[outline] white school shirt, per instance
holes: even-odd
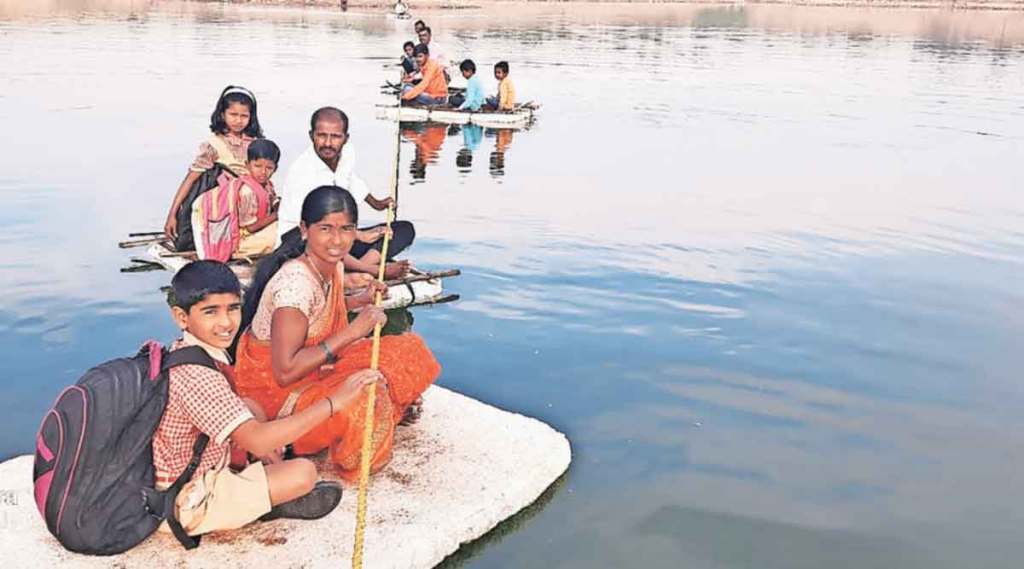
[[[337,169],[332,171],[315,152],[311,145],[289,166],[284,183],[279,192],[281,199],[278,214],[278,244],[286,232],[299,225],[303,201],[310,192],[320,186],[333,185],[341,187],[349,191],[359,205],[363,204],[370,191],[367,185],[354,171],[354,167],[356,158],[354,148],[351,144],[346,144],[343,148]]]

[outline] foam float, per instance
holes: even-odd
[[[475,540],[535,501],[567,470],[572,456],[568,438],[536,419],[504,411],[439,386],[433,386],[424,393],[423,415],[415,425],[397,428],[393,461],[371,479],[364,557],[365,568],[423,568],[436,566],[463,544]],[[351,563],[356,503],[356,488],[348,486],[341,504],[331,515],[316,521],[282,520],[252,524],[239,530],[207,534],[198,550],[186,551],[168,534],[156,534],[135,548],[115,557],[91,557],[68,552],[48,533],[32,499],[32,456],[25,455],[0,463],[0,547],[8,567],[150,568],[155,567],[207,568],[258,567],[343,567]],[[332,479],[331,467],[322,462],[318,463],[322,477]]]

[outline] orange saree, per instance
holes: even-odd
[[[236,367],[236,390],[240,396],[250,398],[260,403],[269,418],[283,417],[312,405],[333,391],[355,372],[369,368],[372,340],[363,339],[349,345],[339,355],[339,361],[331,366],[322,366],[299,381],[286,387],[279,386],[272,373],[270,342],[260,340],[246,329],[238,345]],[[440,366],[419,335],[409,332],[395,336],[381,337],[379,368],[388,383],[384,393],[378,388],[374,417],[371,470],[375,472],[387,464],[391,458],[394,429],[407,409],[440,374]],[[314,454],[328,447],[331,461],[339,467],[341,478],[351,482],[357,479],[363,434],[366,404],[366,392],[347,408],[335,410],[335,415],[295,441],[292,446],[298,455]],[[315,346],[323,340],[348,326],[347,312],[340,273],[335,273],[323,318],[328,320],[324,326],[317,326],[320,332],[306,340],[304,347]]]

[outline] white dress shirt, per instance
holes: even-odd
[[[281,198],[278,214],[278,243],[285,233],[299,225],[303,201],[310,192],[320,186],[334,185],[348,190],[355,199],[358,205],[362,206],[370,192],[365,182],[354,172],[355,156],[354,147],[350,144],[345,144],[336,170],[331,170],[316,153],[311,144],[289,167],[284,182],[280,189],[279,194]]]
[[[447,69],[452,66],[452,62],[449,58],[446,50],[432,38],[428,46],[428,57],[433,59],[440,64],[443,69]]]

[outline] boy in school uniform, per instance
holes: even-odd
[[[180,491],[175,506],[180,523],[189,535],[239,528],[258,519],[265,521],[278,518],[317,519],[329,514],[341,500],[342,488],[337,482],[319,481],[314,463],[306,459],[282,460],[279,450],[328,418],[356,398],[365,386],[384,378],[377,372],[362,369],[330,396],[296,414],[280,420],[265,421],[261,410],[253,403],[240,399],[231,388],[232,372],[226,351],[237,334],[241,316],[240,284],[235,274],[225,265],[215,261],[196,261],[181,269],[172,280],[171,313],[176,324],[183,330],[183,337],[170,347],[174,350],[187,346],[201,346],[217,365],[218,371],[199,365],[181,365],[170,370],[168,404],[153,439],[153,456],[158,488],[166,488],[182,473],[191,459],[193,446],[201,432],[210,438],[194,476]],[[263,458],[236,472],[228,466],[233,446]],[[166,522],[160,528],[169,532]]]
[[[487,106],[492,109],[505,110],[513,110],[515,106],[515,91],[509,76],[509,65],[507,61],[500,61],[494,65],[494,76],[498,83],[498,94],[494,97],[488,97],[486,101]]]

